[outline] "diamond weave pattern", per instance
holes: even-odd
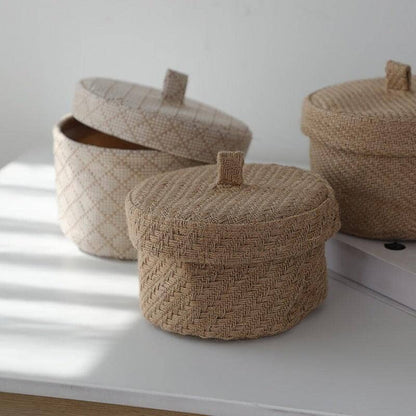
[[[248,127],[240,121],[216,109],[193,100],[186,98],[182,104],[176,104],[167,100],[163,100],[161,91],[157,89],[115,80],[99,78],[83,79],[76,87],[73,105],[73,114],[76,119],[89,126],[106,133],[143,146],[162,151],[181,157],[208,163],[216,163],[217,152],[225,150],[246,152],[249,146],[252,135]]]
[[[94,255],[123,259],[137,259],[137,250],[133,248],[128,236],[125,214],[124,204],[127,193],[142,179],[155,174],[171,170],[198,165],[200,163],[157,151],[149,150],[138,150],[112,149],[83,144],[68,138],[62,133],[61,126],[68,118],[62,121],[54,130],[54,148],[57,196],[60,223],[63,233],[75,242],[81,250]]]

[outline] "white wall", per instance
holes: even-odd
[[[1,128],[0,165],[32,145],[36,146],[51,142],[51,127],[60,116],[69,111],[75,82],[81,77],[97,75],[120,78],[160,87],[167,66],[190,74],[187,95],[218,107],[249,123],[254,135],[248,159],[260,161],[284,161],[290,164],[306,164],[308,156],[308,142],[301,134],[299,124],[302,99],[308,92],[328,84],[361,77],[383,76],[385,60],[392,58],[416,65],[414,42],[416,38],[416,2],[412,0],[274,0],[229,1],[225,0],[137,0],[133,1],[75,0],[68,1],[48,0],[0,1],[0,84]]]

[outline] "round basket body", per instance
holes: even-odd
[[[365,238],[411,240],[416,239],[416,133],[416,93],[411,87],[410,67],[389,60],[386,67],[386,79],[381,78],[349,82],[320,90],[308,96],[304,102],[302,120],[302,131],[311,138],[310,147],[311,169],[324,177],[333,188],[340,207],[342,232]]]
[[[76,243],[81,250],[94,255],[122,259],[137,259],[137,252],[129,240],[125,216],[124,203],[127,193],[141,180],[161,172],[199,165],[200,163],[158,151],[146,149],[138,145],[132,144],[96,131],[78,122],[71,116],[67,116],[55,126],[53,132],[57,198],[60,225],[64,234]]]
[[[323,244],[298,256],[280,260],[234,266],[182,262],[169,256],[157,256],[144,250],[140,250],[139,259],[140,291],[140,305],[144,315],[150,322],[164,330],[181,334],[198,336],[203,338],[236,339],[256,338],[280,333],[293,327],[323,302],[327,293],[326,265]]]
[[[240,152],[220,152],[218,166],[198,167],[155,176],[144,181],[127,195],[126,210],[131,241],[138,250],[140,285],[140,304],[145,317],[154,324],[168,331],[205,338],[232,339],[254,338],[279,333],[291,328],[322,302],[326,296],[327,286],[324,242],[339,229],[338,207],[332,190],[324,179],[299,169],[272,165],[248,165],[243,168],[232,157]]]
[[[416,157],[386,157],[362,154],[335,148],[323,143],[311,136],[310,153],[311,169],[324,177],[334,189],[340,208],[342,232],[360,237],[385,240],[416,240]]]

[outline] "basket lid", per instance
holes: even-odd
[[[104,78],[95,78],[83,79],[77,84],[73,103],[73,114],[76,119],[92,128],[134,143],[182,157],[208,163],[215,163],[217,152],[223,150],[238,150],[246,152],[250,143],[252,135],[248,127],[242,122],[212,107],[184,97],[188,78],[185,74],[168,69],[162,90],[137,84]]]
[[[385,156],[400,156],[407,157],[411,154],[416,154],[416,92],[411,85],[413,79],[410,66],[393,61],[388,61],[385,68],[386,77],[354,81],[324,88],[309,95],[304,101],[302,119],[302,132],[314,139],[321,140],[331,146],[360,153]]]
[[[157,255],[167,255],[189,262],[201,263],[244,264],[297,255],[321,244],[339,229],[339,214],[333,191],[326,181],[317,175],[298,168],[281,166],[276,164],[250,164],[243,167],[243,152],[219,152],[217,166],[213,165],[179,170],[149,178],[137,185],[127,196],[126,207],[130,238],[135,247],[149,251]]]

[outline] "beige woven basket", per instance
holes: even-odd
[[[247,125],[233,117],[207,105],[185,97],[188,76],[168,69],[165,79],[163,90],[131,83],[102,78],[91,78],[80,81],[76,87],[73,110],[74,117],[89,126],[106,133],[143,146],[162,151],[181,157],[207,163],[215,163],[217,154],[221,150],[239,150],[245,153],[249,146],[252,135]]]
[[[302,131],[311,138],[310,154],[312,170],[322,175],[333,187],[340,206],[342,227],[343,232],[362,237],[378,239],[394,239],[411,240],[416,238],[416,93],[411,87],[412,76],[409,66],[389,60],[386,66],[386,79],[380,78],[350,82],[322,89],[308,96],[304,101],[302,121]]]
[[[54,147],[59,214],[61,227],[65,235],[69,237],[85,252],[100,256],[122,259],[136,259],[137,251],[132,246],[128,236],[123,203],[127,194],[140,180],[152,175],[177,169],[215,162],[214,154],[223,149],[238,149],[246,151],[251,139],[251,132],[245,124],[220,111],[184,97],[188,76],[168,69],[162,90],[110,79],[93,78],[80,81],[77,85],[73,105],[73,118],[68,116],[54,128]]]
[[[201,163],[155,150],[150,150],[99,132],[80,123],[71,116],[67,116],[55,126],[53,131],[57,197],[60,225],[64,234],[76,243],[81,250],[99,256],[123,259],[137,259],[137,251],[133,247],[128,237],[124,206],[125,196],[138,182],[152,175],[171,170],[200,165]]]
[[[221,339],[255,338],[282,332],[292,327],[323,301],[327,292],[326,267],[323,243],[339,229],[338,207],[332,190],[325,180],[314,174],[299,169],[274,165],[246,165],[243,170],[243,154],[239,152],[220,152],[217,166],[195,167],[155,176],[142,182],[129,193],[126,200],[126,211],[130,237],[139,254],[140,304],[145,317],[154,324],[166,330],[182,334]]]

